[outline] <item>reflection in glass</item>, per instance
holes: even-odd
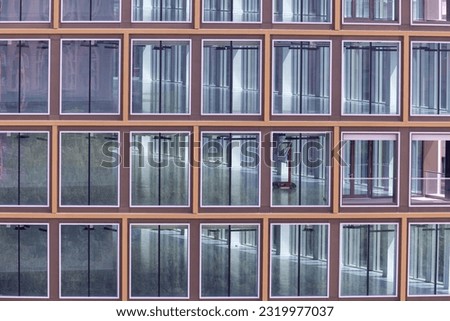
[[[140,22],[177,22],[190,21],[190,0],[133,0],[132,4],[133,16],[133,21]]]
[[[257,225],[203,225],[201,229],[201,297],[258,297],[259,265],[259,230]]]
[[[412,114],[417,115],[446,115],[450,114],[450,47],[450,43],[413,43],[412,46],[411,98]]]
[[[4,224],[0,225],[0,296],[13,297],[48,297],[48,249],[47,234],[48,226],[44,224],[40,225],[30,225]]]
[[[102,225],[98,224],[92,225],[76,225],[62,224],[60,227],[60,291],[61,297],[118,297],[118,225],[114,224]]]
[[[399,114],[399,43],[366,42],[344,42],[343,81],[343,114]]]
[[[273,9],[274,15],[273,19],[275,22],[296,23],[300,22],[312,23],[329,22],[331,21],[330,6],[330,0],[274,0],[273,5]]]
[[[328,114],[330,111],[330,42],[276,41],[274,44],[273,108],[274,114]]]
[[[450,6],[448,0],[412,0],[412,18],[414,22],[425,22],[433,24],[440,23],[447,23],[450,19],[450,13],[449,15]]]
[[[399,19],[397,17],[398,5],[397,0],[345,0],[344,5],[344,17],[346,21],[353,22],[359,22],[357,21],[366,22],[393,22]]]
[[[352,137],[348,137],[344,136],[342,152],[343,161],[342,172],[342,204],[347,205],[366,205],[370,204],[391,205],[396,204],[397,200],[397,140],[392,136],[388,135],[384,137],[380,134],[378,139],[368,134],[365,138],[363,134],[356,134]]]
[[[202,206],[258,206],[259,202],[259,134],[247,133],[212,133],[210,134],[203,134],[202,147]]]
[[[62,0],[62,21],[77,22],[87,21],[118,22],[120,19],[120,0]]]
[[[31,206],[44,206],[48,204],[48,133],[16,132],[4,132],[0,134],[0,205],[7,206],[18,206],[22,205]]]
[[[410,224],[409,251],[409,285],[408,287],[409,295],[449,295],[450,275],[450,224]]]
[[[329,205],[329,134],[321,133],[273,133],[272,166],[272,205],[287,205],[291,206],[308,205]]]
[[[18,113],[35,114],[48,112],[49,78],[49,40],[29,40],[25,41],[7,40],[2,40],[0,43],[0,113]]]
[[[397,289],[397,225],[393,224],[346,224],[341,227],[341,252],[340,275],[340,296],[392,296],[396,295]]]
[[[70,133],[66,132],[61,134],[61,205],[66,206],[86,206],[90,205],[103,206],[114,206],[118,205],[118,162],[119,160],[118,133]]]
[[[7,22],[49,22],[49,0],[8,0],[1,2],[0,21]]]
[[[189,262],[188,257],[188,225],[145,225],[132,225],[131,230],[131,297],[188,297],[188,266]]]
[[[120,67],[119,60],[120,45],[118,40],[110,39],[112,40],[62,40],[61,65],[61,107],[62,113],[119,113],[119,83],[120,85],[119,72]]]
[[[132,104],[132,109],[133,113],[150,113],[155,114],[168,113],[172,113],[176,114],[189,112],[190,70],[190,45],[188,41],[142,41],[133,41],[133,53]]]
[[[187,206],[189,201],[189,172],[190,168],[189,155],[189,134],[185,133],[136,133],[132,135],[132,145],[134,149],[131,155],[132,159],[131,177],[132,193],[132,205],[143,206],[164,205],[171,206]]]
[[[260,0],[245,0],[241,1],[229,0],[222,1],[208,0],[204,0],[203,3],[204,17],[204,21],[208,22],[212,21],[219,22],[257,22],[261,20],[260,13]]]
[[[300,224],[298,225],[288,224],[273,224],[271,232],[271,296],[296,297],[328,296],[328,225],[322,225]]]
[[[260,113],[260,44],[258,41],[205,41],[203,48],[203,113],[208,114],[256,114]]]

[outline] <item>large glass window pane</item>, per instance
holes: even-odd
[[[260,109],[260,41],[204,41],[203,46],[203,114],[260,114]]]
[[[449,295],[450,273],[450,224],[420,224],[410,224],[409,249],[409,276],[408,291],[409,295]]]
[[[132,4],[133,16],[133,21],[140,22],[184,22],[190,21],[191,17],[190,11],[191,5],[191,0],[133,0]]]
[[[165,113],[172,114],[189,113],[190,73],[190,41],[169,41],[135,40],[133,43],[132,108],[132,113],[145,113],[158,114]]]
[[[394,22],[398,20],[398,0],[344,0],[344,17],[346,22]]]
[[[0,132],[0,206],[44,206],[48,205],[48,133],[18,132]]]
[[[60,193],[62,206],[118,206],[118,183],[119,157],[118,134],[113,132],[85,132],[79,133],[63,132],[61,135],[61,149],[60,160],[61,174],[60,183],[61,189]]]
[[[118,224],[61,224],[60,229],[60,293],[61,297],[118,297]]]
[[[444,206],[450,204],[450,134],[428,133],[421,134],[417,133],[411,135],[411,184],[410,201],[411,205],[436,206]]]
[[[329,204],[329,176],[330,170],[329,155],[330,151],[329,134],[325,133],[274,133],[272,137],[272,205],[277,206],[311,206],[320,205],[325,206]]]
[[[131,297],[188,297],[189,262],[188,253],[189,238],[187,225],[154,225],[140,224],[131,226]]]
[[[397,224],[343,224],[341,228],[340,287],[340,296],[395,296],[397,292]]]
[[[412,114],[417,115],[446,115],[450,114],[450,55],[450,43],[412,43],[411,76],[411,96]]]
[[[275,41],[273,48],[273,114],[330,114],[330,42],[291,41]]]
[[[414,23],[428,23],[432,24],[447,23],[450,19],[450,14],[449,12],[450,8],[450,4],[449,0],[412,0],[412,16]]]
[[[132,197],[131,206],[187,206],[189,203],[189,173],[190,169],[189,152],[189,133],[132,133],[131,174]]]
[[[0,113],[8,113],[15,114],[20,113],[29,114],[48,113],[49,77],[49,40],[0,40]]]
[[[97,113],[101,114],[108,113],[119,113],[120,71],[120,41],[112,39],[110,40],[63,40],[61,54],[61,112],[74,114],[87,113]]]
[[[203,8],[204,14],[203,18],[205,22],[258,22],[261,20],[261,0],[244,0],[240,1],[230,0],[219,1],[213,0],[203,0]]]
[[[344,42],[343,75],[343,114],[399,114],[399,44],[394,42],[390,43],[374,42]]]
[[[49,22],[49,0],[9,0],[5,1],[2,1],[1,5],[0,16],[0,21],[5,22]]]
[[[251,133],[204,133],[202,137],[202,195],[202,206],[258,206],[259,204],[259,134]]]
[[[47,235],[48,225],[42,224],[26,224],[22,225],[1,223],[0,228],[0,297],[48,297],[48,237]]]
[[[342,205],[395,205],[397,202],[397,173],[398,169],[397,160],[397,134],[381,134],[347,133],[343,135],[343,146],[341,150],[341,155],[343,163],[342,168]]]
[[[328,225],[320,224],[273,224],[271,230],[271,297],[324,297],[328,295]]]
[[[116,22],[120,21],[120,0],[62,0],[62,22],[80,22],[85,21],[108,22]]]
[[[330,13],[331,9],[331,0],[273,0],[273,18],[274,22],[297,23],[305,22],[306,23],[316,23],[331,22],[331,17]]]
[[[201,297],[259,297],[259,225],[201,225]]]

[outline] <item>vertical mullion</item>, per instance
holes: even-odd
[[[88,64],[88,70],[89,68],[88,77],[88,113],[91,113],[91,97],[92,75],[92,41],[89,41],[89,45]],[[90,0],[90,3],[92,3],[92,0]]]
[[[435,252],[434,263],[434,293],[436,296],[437,292],[438,272],[438,262],[439,242],[439,231],[438,224],[436,224],[435,227],[435,241],[434,248]]]
[[[370,247],[371,237],[370,232],[371,234],[371,225],[367,225],[367,258],[366,265],[367,263],[366,276],[366,295],[369,296],[370,294],[370,281],[369,283],[370,277],[370,263],[371,265],[370,258]]]
[[[87,187],[87,205],[91,205],[91,133],[88,133],[88,165],[87,163],[88,168]]]
[[[233,112],[233,62],[233,43],[234,42],[230,41],[230,48],[228,56],[227,69],[229,80],[229,113],[232,114]]]
[[[162,157],[161,152],[162,146],[162,136],[160,132],[158,135],[158,205],[161,205],[161,165]]]
[[[299,296],[300,298],[301,293],[300,289],[301,283],[300,281],[301,277],[301,225],[298,225],[297,252],[297,296]]]
[[[231,295],[231,225],[228,225],[228,240],[227,244],[228,252],[228,267],[227,271],[228,273],[227,278],[228,276],[227,285],[228,285],[227,292],[229,298]]]
[[[228,143],[226,147],[227,156],[228,172],[228,205],[232,206],[232,148],[233,138],[232,133],[228,133]]]
[[[91,295],[91,273],[91,250],[90,245],[91,241],[91,237],[90,235],[91,229],[90,225],[87,225],[88,237],[88,273],[87,277],[88,289],[88,297],[92,296]]]
[[[21,74],[22,68],[22,41],[18,41],[18,46],[19,50],[18,55],[18,103],[17,107],[18,113],[21,113],[21,94],[22,78],[21,80],[22,72]]]
[[[21,239],[21,235],[20,230],[21,232],[21,226],[19,225],[17,225],[17,243],[18,248],[17,263],[18,283],[18,296],[21,296],[21,248],[20,243]]]
[[[158,297],[162,296],[161,295],[161,255],[161,225],[158,225],[158,258],[157,262],[158,276],[158,281],[157,279],[158,285]]]

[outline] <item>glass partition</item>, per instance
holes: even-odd
[[[131,174],[131,206],[188,206],[189,202],[189,184],[190,162],[189,137],[189,133],[132,133]]]
[[[131,297],[188,297],[189,261],[188,252],[189,240],[188,225],[166,225],[132,224],[131,229]]]
[[[274,114],[330,114],[330,70],[331,66],[330,53],[330,42],[306,41],[275,41],[273,45],[273,83],[272,94],[273,104],[272,108]]]
[[[184,114],[189,113],[190,83],[190,41],[167,41],[135,40],[133,43],[132,106],[132,113],[169,114]]]
[[[326,297],[328,294],[328,225],[320,224],[272,224],[271,233],[271,297]]]
[[[340,292],[340,296],[395,296],[397,292],[397,224],[341,224]]]
[[[48,297],[48,235],[48,225],[44,224],[13,224],[1,223],[0,229],[0,297]]]
[[[260,114],[261,94],[260,89],[261,85],[260,58],[260,41],[204,41],[203,46],[203,84],[202,88],[203,92],[203,114]]]
[[[62,132],[60,138],[60,206],[118,206],[118,179],[119,163],[120,158],[119,151],[118,133],[110,132]]]
[[[344,42],[343,67],[343,114],[351,115],[366,114],[379,114],[392,115],[399,114],[399,43],[367,42]]]
[[[118,224],[92,224],[88,225],[76,224],[60,224],[60,297],[118,297]]]
[[[201,225],[201,297],[248,297],[257,298],[259,295],[259,225]]]
[[[259,160],[259,134],[253,133],[203,133],[202,138],[202,166],[201,170],[202,182],[202,192],[201,197],[203,206],[259,206],[259,171],[260,167]]]

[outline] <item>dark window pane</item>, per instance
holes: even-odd
[[[117,133],[89,133],[61,133],[61,205],[68,206],[87,206],[91,205],[104,206],[116,206],[118,203],[118,135]]]
[[[294,23],[300,23],[302,22],[309,23],[331,22],[331,0],[273,0],[273,19],[275,22]]]
[[[48,84],[49,72],[48,74],[49,58],[48,52],[49,42],[46,40],[19,41],[7,40],[1,40],[0,45],[0,113],[23,113],[27,114],[48,113],[48,99],[49,89]]]
[[[246,0],[240,1],[228,0],[222,1],[207,0],[203,1],[204,15],[203,17],[204,21],[227,22],[257,22],[261,20],[260,7],[261,5],[260,0]]]
[[[11,22],[17,22],[21,21],[26,22],[49,22],[49,0],[8,0],[6,1],[2,1],[1,5],[0,16],[0,21]]]
[[[60,225],[61,235],[60,292],[62,297],[118,297],[118,225],[114,224],[110,225],[103,225],[99,224],[91,225]]]
[[[133,16],[133,21],[152,22],[156,22],[160,21],[164,22],[171,21],[176,21],[181,22],[190,20],[190,0],[133,0],[132,4]]]
[[[61,109],[62,113],[119,113],[119,92],[120,88],[119,69],[119,57],[120,45],[119,40],[63,40],[61,58],[62,64],[61,79]]]
[[[131,297],[188,297],[188,227],[184,225],[134,225],[131,230]]]
[[[0,296],[18,297],[22,296],[29,297],[44,297],[48,296],[48,262],[47,225],[16,225],[2,224],[0,227],[0,249],[1,257],[0,262]]]
[[[62,0],[62,21],[76,21],[74,22],[83,21],[110,21],[112,22],[120,20],[120,0],[75,0],[77,1],[69,0]]]

